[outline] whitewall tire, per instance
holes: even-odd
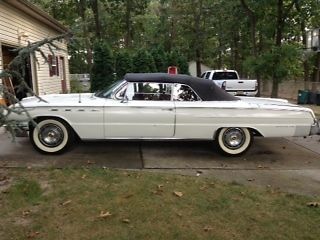
[[[31,142],[35,148],[37,150],[43,153],[53,154],[62,152],[66,150],[74,140],[74,135],[73,131],[64,121],[57,119],[44,119],[37,122],[37,126],[31,127],[29,135]]]
[[[251,144],[252,140],[252,135],[250,131],[246,128],[231,127],[229,128],[223,128],[218,132],[217,136],[216,143],[219,149],[224,153],[228,155],[232,155],[234,156],[239,155],[243,153],[248,150]]]

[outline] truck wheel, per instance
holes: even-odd
[[[249,149],[250,146],[253,138],[251,132],[246,128],[242,128],[232,127],[230,128],[222,128],[218,133],[216,141],[217,144],[219,149],[225,154],[234,156],[242,154]]]
[[[44,119],[39,121],[35,127],[31,127],[29,136],[32,144],[36,150],[42,153],[54,154],[63,152],[73,143],[74,139],[74,132],[64,121],[56,119]]]

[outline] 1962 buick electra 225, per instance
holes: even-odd
[[[65,151],[73,142],[76,137],[85,140],[119,139],[154,140],[213,140],[221,151],[230,155],[236,155],[244,153],[250,146],[254,137],[277,137],[304,136],[319,134],[319,124],[312,110],[307,108],[288,103],[287,100],[262,98],[235,97],[227,93],[210,81],[185,75],[171,75],[159,73],[149,73],[141,74],[134,73],[125,75],[124,80],[116,82],[108,89],[92,94],[61,94],[41,96],[42,101],[35,97],[24,98],[21,103],[31,116],[27,117],[25,113],[19,114],[10,114],[9,118],[17,120],[19,124],[28,130],[30,139],[34,147],[39,151],[45,153],[59,153]],[[21,107],[17,104],[11,106],[12,109]]]

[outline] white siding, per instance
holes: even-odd
[[[0,0],[0,44],[4,45],[19,46],[23,46],[27,44],[27,41],[33,42],[41,40],[48,37],[59,35],[60,33],[52,29],[44,24],[21,11],[14,8]],[[40,94],[59,93],[61,92],[61,76],[54,76],[50,77],[49,72],[49,67],[40,54],[36,54],[38,62],[34,69],[36,69],[35,77],[38,81],[37,85],[39,89],[34,89],[34,91]],[[55,50],[55,54],[58,56],[63,56],[66,64],[66,80],[68,89],[70,89],[69,78],[68,60],[67,47],[65,43],[55,42],[56,46],[57,45],[66,51]],[[42,48],[46,55],[51,54],[51,53],[47,47]],[[0,71],[3,67],[2,55],[0,51]],[[20,41],[18,35],[24,33],[29,37],[22,37]]]
[[[189,62],[189,71],[190,75],[195,77],[197,76],[196,63],[195,61],[191,61],[193,62]],[[201,73],[202,73],[211,69],[211,68],[203,64],[201,64]]]

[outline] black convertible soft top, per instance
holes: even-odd
[[[210,80],[194,77],[187,75],[177,74],[177,75],[162,73],[129,73],[124,76],[125,80],[129,82],[147,82],[170,83],[176,83],[189,85],[198,95],[203,101],[230,101],[239,100],[239,98],[233,96],[217,86],[212,80]]]

